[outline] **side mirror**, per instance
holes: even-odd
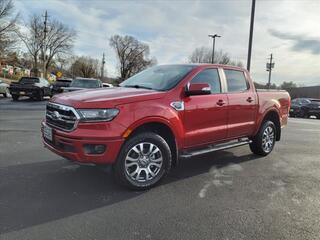
[[[185,94],[186,96],[199,95],[206,95],[211,94],[211,89],[209,84],[205,83],[196,83],[190,84],[190,83],[186,86],[185,90]]]

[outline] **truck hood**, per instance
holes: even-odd
[[[50,101],[56,103],[74,107],[75,108],[110,108],[118,105],[125,104],[133,102],[143,101],[156,99],[164,97],[166,93],[152,90],[131,88],[117,87],[113,88],[108,88],[90,89],[82,90],[60,94],[53,97]]]

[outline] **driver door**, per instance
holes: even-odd
[[[185,107],[184,122],[185,132],[185,147],[192,147],[220,141],[226,139],[227,135],[227,123],[228,99],[226,94],[222,92],[221,83],[218,71],[216,68],[208,68],[210,69],[205,69],[199,73],[192,79],[190,83],[206,83],[210,85],[211,90],[211,94],[205,95],[196,95],[185,97],[184,101]]]

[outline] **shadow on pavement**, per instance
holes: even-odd
[[[109,205],[136,197],[142,194],[147,194],[148,191],[134,192],[118,186],[113,179],[112,174],[93,167],[86,167],[70,164],[62,160],[56,160],[47,162],[19,165],[11,166],[4,168],[0,168],[0,233],[13,231],[59,219]],[[182,160],[179,166],[172,171],[166,179],[162,182],[162,186],[184,179],[208,172],[211,167],[221,168],[232,163],[240,163],[257,159],[259,158],[255,155],[251,155],[236,156],[230,152],[222,151],[191,159]]]

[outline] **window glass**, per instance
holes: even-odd
[[[21,84],[28,84],[39,83],[39,78],[32,78],[26,77],[22,77],[19,82]]]
[[[165,91],[170,89],[177,85],[195,66],[193,65],[161,65],[159,66],[152,67],[141,72],[129,78],[125,81],[120,84],[121,87],[129,87],[144,88],[162,91]]]
[[[242,71],[232,70],[224,70],[228,87],[228,92],[241,92],[247,90],[248,88],[247,82],[244,74]]]
[[[208,83],[211,89],[211,93],[220,93],[221,91],[221,87],[219,75],[217,69],[206,69],[199,73],[192,79],[191,83]]]

